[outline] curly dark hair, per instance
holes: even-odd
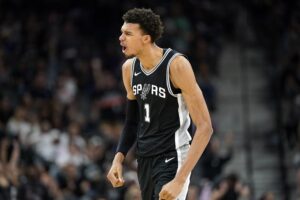
[[[123,15],[122,19],[127,23],[134,23],[139,24],[144,33],[150,35],[152,43],[158,40],[161,36],[163,32],[163,26],[159,15],[155,14],[151,9],[139,8],[132,8],[134,9],[129,10]]]

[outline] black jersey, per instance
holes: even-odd
[[[180,90],[174,88],[169,77],[170,63],[175,57],[181,54],[171,49],[164,49],[163,58],[150,72],[145,69],[137,58],[133,58],[133,61],[131,73],[131,86],[138,102],[140,119],[137,136],[137,155],[144,157],[152,156],[163,153],[175,150],[185,144],[189,143],[191,137],[187,130],[190,124],[190,119],[188,111]]]

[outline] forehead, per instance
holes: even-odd
[[[121,28],[121,31],[141,31],[140,26],[139,24],[135,23],[130,23],[124,22]]]

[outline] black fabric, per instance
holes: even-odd
[[[137,161],[138,163],[138,177],[141,190],[142,198],[144,200],[159,200],[159,194],[163,186],[174,178],[176,174],[178,166],[178,160],[176,150],[171,152],[165,153],[158,156],[146,157],[138,157]]]
[[[177,136],[180,136],[185,140],[179,141],[188,143],[188,136],[184,137],[184,135],[187,135],[187,131],[179,126],[184,126],[188,119],[186,118],[182,119],[182,125],[180,122],[180,115],[186,106],[182,105],[179,111],[179,102],[183,103],[179,94],[178,96],[171,94],[169,90],[170,88],[168,84],[170,84],[168,68],[174,56],[182,55],[171,49],[165,50],[165,51],[163,56],[158,64],[148,71],[143,67],[139,59],[136,58],[133,63],[132,71],[132,86],[133,92],[136,97],[138,103],[139,109],[140,122],[137,137],[136,152],[138,156],[149,157],[174,150],[176,149],[176,141],[175,134],[179,129]]]
[[[136,140],[137,136],[137,129],[139,121],[138,106],[138,104],[136,100],[127,100],[126,118],[123,130],[117,148],[116,152],[120,152],[125,156],[133,145]]]

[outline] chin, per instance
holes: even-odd
[[[127,58],[132,58],[136,56],[133,54],[128,54],[124,53],[124,56]]]
[[[135,55],[125,55],[125,57],[129,59],[135,57]]]

